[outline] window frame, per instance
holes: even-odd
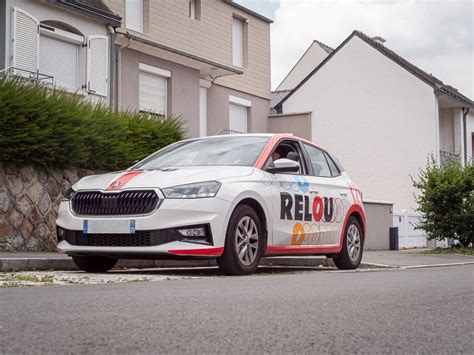
[[[262,170],[266,171],[269,165],[272,160],[272,155],[278,147],[282,144],[287,144],[289,143],[296,147],[298,152],[300,156],[300,161],[304,162],[300,165],[302,172],[291,174],[287,173],[285,174],[292,175],[310,176],[310,170],[308,164],[307,158],[305,154],[306,152],[302,149],[301,142],[295,139],[283,138],[277,142],[268,156],[263,166]],[[312,167],[311,170],[312,172]]]
[[[125,19],[124,20],[125,28],[132,31],[140,33],[144,33],[145,27],[145,1],[147,0],[138,0],[141,1],[141,23],[139,24],[139,28],[134,27],[134,26],[130,27],[129,16],[127,9],[127,3],[132,4],[128,0],[124,0]],[[140,11],[136,12],[140,14]]]
[[[308,163],[311,168],[311,176],[319,178],[333,178],[337,176],[333,176],[326,156],[328,154],[327,151],[315,145],[311,144],[307,142],[300,142],[302,145],[304,150],[307,155],[307,157]],[[318,150],[322,153],[327,165],[330,175],[331,176],[323,176],[315,175],[315,174],[310,157],[308,152],[306,148],[306,146],[308,146]]]

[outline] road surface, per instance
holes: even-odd
[[[157,281],[86,285],[0,288],[0,353],[77,352],[147,352],[185,352],[196,353],[221,352],[344,353],[473,353],[474,299],[474,265],[461,266],[405,270],[388,270],[349,272],[294,269],[266,271],[247,277],[220,277],[213,271],[191,271],[195,278]]]

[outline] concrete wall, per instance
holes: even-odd
[[[121,109],[138,110],[139,106],[139,64],[142,63],[154,66],[171,71],[171,78],[168,79],[168,105],[167,109],[168,115],[181,116],[185,123],[188,135],[194,137],[199,134],[199,70],[194,69],[136,51],[128,49],[123,49],[122,54],[121,105]]]
[[[311,112],[303,112],[301,113],[297,113],[277,114],[268,116],[268,133],[292,133],[295,135],[308,140],[311,140]]]
[[[416,176],[418,168],[425,165],[428,154],[439,152],[439,135],[438,102],[431,87],[420,80],[356,36],[343,47],[309,80],[283,104],[283,112],[312,111],[312,140],[331,151],[341,162],[354,181],[362,190],[366,199],[393,201],[395,211],[416,208],[410,176]]]
[[[389,237],[390,229],[393,224],[393,204],[389,202],[369,201],[364,201],[364,207],[366,215],[367,224],[366,229],[366,237],[364,247],[365,250],[390,250]]]
[[[467,143],[467,156],[468,160],[474,160],[474,112],[470,112],[467,117],[466,121]]]
[[[302,80],[324,60],[329,54],[322,48],[318,42],[314,41],[313,42],[303,55],[288,74],[279,85],[276,90],[290,90],[297,86]]]
[[[267,132],[267,118],[269,110],[269,100],[255,96],[219,85],[215,84],[212,84],[207,93],[207,131],[208,135],[214,135],[221,129],[229,129],[229,95],[235,96],[241,98],[251,101],[251,106],[248,110],[248,133],[262,133]]]
[[[185,122],[188,137],[199,137],[199,97],[200,77],[199,70],[187,67],[130,49],[124,49],[122,52],[121,109],[137,110],[139,106],[139,62],[171,71],[171,76],[168,80],[168,104],[167,111],[169,115],[180,116]],[[207,135],[214,135],[221,129],[229,129],[229,95],[231,95],[251,101],[252,105],[248,110],[249,125],[249,132],[266,132],[269,100],[218,85],[212,84],[207,93]]]
[[[448,152],[455,153],[454,136],[454,129],[453,112],[452,108],[439,109],[439,115],[440,137],[440,149]]]
[[[1,2],[0,5],[0,33],[2,34],[0,37],[0,70],[4,69],[5,67],[5,59],[6,50],[5,46],[6,36],[6,6],[7,8],[6,2]]]
[[[249,21],[247,25],[248,31],[247,60],[243,61],[247,63],[242,69],[245,74],[219,78],[215,83],[240,91],[245,92],[268,99],[270,95],[270,24],[236,8],[220,0],[201,0],[201,19],[197,21],[188,17],[188,1],[150,0],[144,2],[145,6],[144,21],[148,26],[143,30],[148,33],[138,33],[131,31],[136,35],[179,50],[232,67],[232,19],[234,15]],[[106,4],[115,12],[124,18],[122,26],[125,26],[126,18],[124,0],[105,0]]]

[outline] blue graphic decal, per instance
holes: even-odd
[[[298,186],[301,191],[301,192],[305,193],[308,192],[309,188],[309,184],[307,180],[304,177],[300,176],[295,176],[296,180],[300,180],[298,181],[297,182]]]

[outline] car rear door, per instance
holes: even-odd
[[[311,196],[311,202],[312,221],[296,229],[304,233],[304,236],[293,236],[293,244],[306,245],[339,245],[340,238],[345,216],[350,204],[348,199],[349,191],[346,179],[341,173],[330,156],[323,150],[307,143],[302,143],[311,171],[307,178],[309,183],[309,193]]]

